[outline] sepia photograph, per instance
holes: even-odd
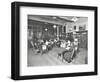
[[[31,14],[27,15],[27,21],[28,25],[27,30],[27,43],[28,41],[27,50],[28,48],[27,57],[27,65],[28,67],[37,66],[48,66],[65,65],[75,65],[88,64],[88,17],[70,16],[62,16],[38,15],[34,15]]]

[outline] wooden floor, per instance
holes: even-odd
[[[87,56],[87,51],[83,49],[80,49],[80,51],[77,55],[72,61],[73,62],[69,63],[66,61],[62,61],[61,57],[58,58],[57,54],[62,51],[62,48],[53,48],[52,50],[42,55],[40,53],[36,53],[36,51],[31,49],[28,50],[28,63],[27,61],[28,66],[47,66],[60,65],[66,65],[79,64],[85,64],[85,59]]]

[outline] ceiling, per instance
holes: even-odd
[[[87,17],[82,17],[68,16],[54,16],[40,15],[28,15],[28,20],[34,20],[43,22],[48,23],[56,24],[61,25],[63,25],[67,23],[73,23],[79,21],[80,21],[80,22],[84,20],[84,21],[87,20]],[[74,19],[77,19],[77,21],[72,20]]]

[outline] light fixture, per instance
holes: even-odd
[[[77,17],[73,17],[71,20],[75,22],[79,19]]]
[[[54,30],[56,27],[56,25],[53,25]]]
[[[49,29],[45,28],[45,32],[46,31]]]

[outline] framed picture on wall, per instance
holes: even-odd
[[[11,35],[12,39],[12,43],[11,64],[11,78],[15,80],[33,79],[50,78],[65,77],[82,76],[93,75],[97,75],[97,7],[93,6],[85,6],[71,5],[51,4],[40,3],[20,2],[12,2],[11,6],[12,10],[12,28]]]

